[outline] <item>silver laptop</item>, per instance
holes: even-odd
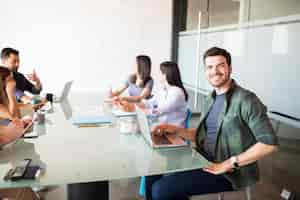
[[[60,103],[61,108],[65,116],[65,117],[67,120],[71,118],[72,116],[72,108],[70,104],[68,99],[66,99]]]
[[[150,128],[149,121],[145,112],[136,106],[137,119],[139,124],[140,130],[142,135],[148,144],[153,148],[158,148],[177,147],[181,147],[186,146],[189,144],[187,142],[180,137],[175,134],[170,134],[162,136],[156,136],[152,134]]]
[[[61,96],[55,96],[54,98],[54,102],[60,102],[67,98],[70,92],[72,84],[73,84],[73,80],[71,81],[69,81],[65,83]]]

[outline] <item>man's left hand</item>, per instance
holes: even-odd
[[[207,167],[203,168],[203,170],[212,174],[217,175],[223,174],[227,172],[232,172],[233,170],[231,162],[228,160],[225,161],[221,163],[212,163]]]
[[[36,73],[35,69],[34,69],[32,74],[29,74],[28,77],[29,80],[34,82],[38,84],[40,83],[40,80]]]

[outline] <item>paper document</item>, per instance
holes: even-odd
[[[136,116],[136,112],[126,112],[119,109],[114,109],[113,111],[112,109],[112,114],[116,116],[117,117],[123,117]]]
[[[72,124],[80,126],[91,126],[95,125],[95,126],[103,124],[111,124],[112,122],[112,117],[108,116],[75,116],[71,118],[71,120]]]

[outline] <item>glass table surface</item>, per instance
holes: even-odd
[[[0,188],[10,188],[14,187],[58,185],[63,184],[78,183],[118,179],[168,173],[193,169],[200,169],[208,164],[207,160],[193,149],[189,147],[156,149],[152,149],[146,142],[140,133],[132,133],[126,134],[119,131],[117,124],[118,119],[114,118],[112,125],[99,127],[84,127],[80,128],[72,124],[70,117],[80,115],[98,115],[101,113],[107,115],[111,115],[111,107],[110,103],[104,103],[102,95],[93,94],[72,94],[70,98],[60,103],[53,103],[53,113],[46,113],[46,121],[44,125],[35,125],[34,131],[38,131],[40,137],[29,139],[20,139],[4,148],[0,152]],[[4,181],[3,178],[8,170],[18,162],[26,158],[32,158],[32,165],[36,164],[44,168],[44,172],[37,180]]]

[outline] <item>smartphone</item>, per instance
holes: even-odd
[[[41,173],[41,168],[38,166],[31,166],[27,167],[27,169],[23,177],[23,179],[35,179],[39,177]]]
[[[30,164],[31,163],[31,159],[25,159],[22,161],[18,162],[15,168],[14,169],[12,174],[10,178],[13,181],[18,180],[22,178],[23,178],[24,175],[27,168]]]

